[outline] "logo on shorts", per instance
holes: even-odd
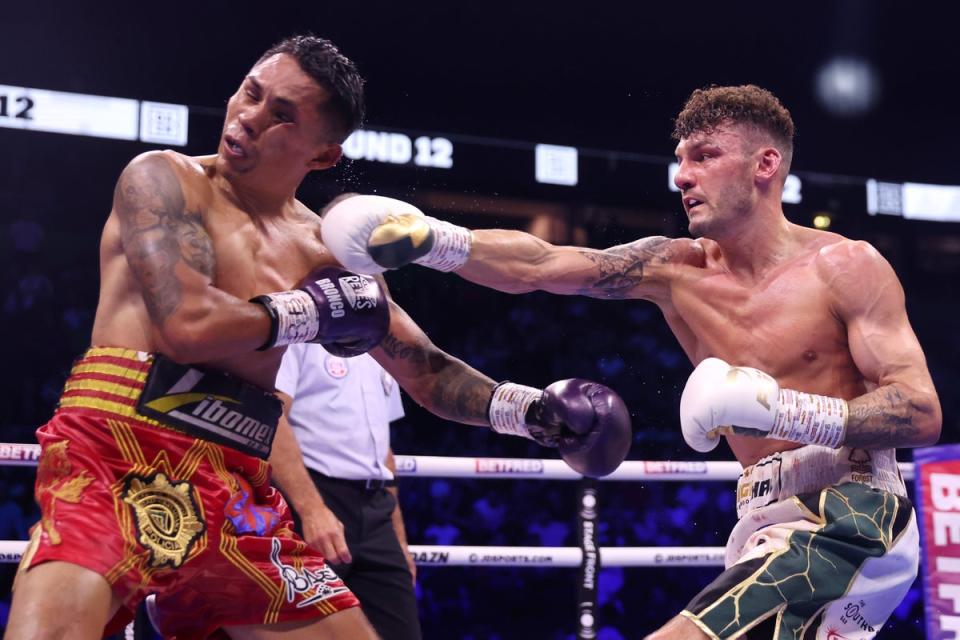
[[[269,454],[280,412],[280,406],[276,399],[259,391],[252,395],[233,379],[176,364],[164,358],[157,361],[138,402],[137,410],[146,416],[171,424],[188,433],[206,439],[227,439],[229,445],[255,456],[266,458]]]
[[[873,477],[873,467],[871,454],[866,449],[851,449],[848,459],[851,465],[851,479],[855,481],[870,484]]]
[[[356,275],[339,277],[340,286],[344,296],[352,308],[356,310],[376,309],[377,305],[377,291],[375,282],[364,277]]]
[[[295,606],[299,609],[349,591],[343,582],[329,566],[325,564],[318,570],[311,570],[306,568],[298,569],[293,566],[284,564],[280,558],[281,542],[278,538],[274,537],[272,541],[270,560],[277,570],[285,588],[286,602],[293,603],[297,595],[308,596]]]
[[[872,633],[876,631],[868,621],[864,615],[866,604],[864,600],[860,600],[856,602],[849,602],[844,605],[843,612],[840,616],[840,621],[844,624],[855,624],[860,630]]]
[[[195,542],[205,532],[205,525],[197,516],[197,509],[189,481],[171,482],[162,472],[148,477],[132,476],[127,482],[122,495],[122,500],[133,507],[139,542],[151,553],[151,566],[160,567],[167,565],[177,568],[184,562]]]

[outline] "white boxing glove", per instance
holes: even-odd
[[[719,436],[733,433],[835,447],[841,446],[845,435],[847,415],[847,403],[841,399],[784,389],[769,375],[755,368],[733,366],[717,358],[707,358],[699,364],[689,378],[682,395],[680,413],[682,431],[687,444],[700,453],[710,451],[719,443]]]
[[[451,271],[463,265],[469,257],[473,237],[469,230],[425,215],[417,207],[399,200],[380,196],[359,195],[346,198],[329,209],[324,216],[322,227],[323,243],[345,268],[362,273],[380,273],[388,269],[397,268],[413,262],[442,271]]]

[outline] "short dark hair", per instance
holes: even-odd
[[[353,62],[339,51],[337,47],[329,40],[311,35],[295,35],[286,38],[269,48],[258,60],[257,64],[277,54],[291,55],[298,63],[301,69],[330,94],[330,102],[321,106],[321,111],[333,115],[333,133],[341,143],[355,130],[361,126],[365,115],[364,81]]]
[[[697,132],[711,132],[726,123],[754,126],[771,136],[781,149],[788,163],[792,157],[795,128],[790,113],[770,91],[754,85],[728,86],[711,86],[693,91],[674,123],[673,138],[679,140]]]

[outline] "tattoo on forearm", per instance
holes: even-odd
[[[429,343],[406,343],[390,331],[379,345],[392,360],[402,360],[415,369],[417,375],[431,378],[428,396],[423,399],[430,404],[428,408],[439,415],[455,421],[486,424],[487,420],[487,408],[495,382],[462,362],[444,353]]]
[[[389,332],[381,342],[380,346],[392,360],[406,360],[415,365],[424,366],[428,364],[428,353],[423,345],[410,344],[402,342],[393,332]]]
[[[914,423],[916,408],[907,395],[902,392],[895,384],[881,388],[850,402],[845,444],[849,446],[868,448],[885,448],[902,446],[904,441],[911,441],[920,434],[920,430]]]
[[[199,273],[212,277],[215,265],[212,243],[202,223],[199,212],[186,210],[184,195],[172,168],[161,158],[151,158],[127,169],[118,182],[115,194],[115,209],[120,219],[122,243],[130,265],[139,280],[143,290],[144,299],[151,317],[158,324],[162,324],[181,302],[182,287],[174,272],[177,263],[181,260]]]
[[[621,298],[629,296],[631,291],[643,279],[645,264],[661,264],[669,261],[671,257],[669,246],[670,239],[663,237],[650,237],[625,245],[608,249],[602,252],[583,250],[581,254],[596,265],[600,274],[600,278],[590,278],[580,292],[585,295],[600,295],[610,298]]]
[[[452,420],[471,423],[488,423],[487,412],[495,382],[459,361],[450,361],[448,365],[439,372],[433,390],[434,407]]]

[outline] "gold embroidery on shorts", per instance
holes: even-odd
[[[205,530],[205,525],[197,515],[197,507],[188,481],[170,482],[162,472],[148,477],[132,477],[128,480],[121,499],[133,507],[139,542],[151,552],[151,567],[170,565],[175,568],[180,566],[189,554],[193,545]]]
[[[35,554],[38,549],[41,536],[41,526],[35,525],[30,532],[30,537],[27,545],[21,557],[20,563],[14,576],[14,581],[10,591],[12,592],[16,589],[17,583],[21,575],[24,574],[29,567]]]
[[[55,525],[55,513],[57,500],[75,504],[80,501],[84,489],[94,480],[84,469],[75,477],[67,479],[74,469],[66,454],[69,441],[64,440],[53,443],[44,448],[39,464],[37,494],[44,508],[41,524],[52,545],[58,545],[63,541]]]

